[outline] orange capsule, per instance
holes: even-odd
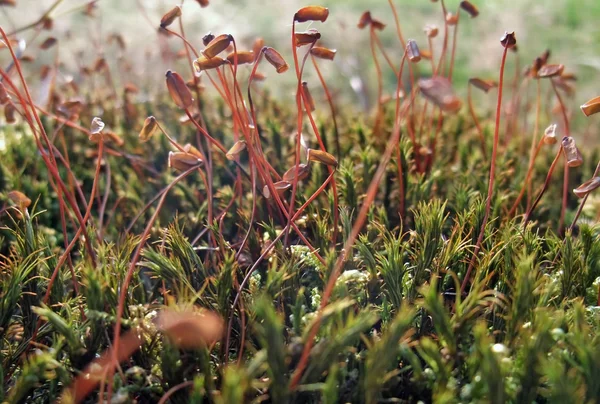
[[[181,7],[180,6],[176,6],[173,8],[165,14],[163,16],[161,19],[160,24],[160,28],[165,28],[172,24],[176,19],[182,15]]]
[[[243,140],[239,140],[230,148],[226,154],[226,158],[229,160],[233,161],[234,160],[240,155],[242,151],[246,149],[246,142]]]
[[[505,32],[500,41],[502,45],[506,48],[513,48],[516,46],[517,42],[516,37],[514,32],[508,33],[510,32]]]
[[[320,6],[308,6],[300,9],[295,13],[294,20],[300,23],[310,21],[317,21],[324,22],[328,19],[329,12],[328,8]]]
[[[280,54],[274,48],[270,47],[263,48],[264,55],[267,61],[276,68],[277,73],[282,73],[288,70],[289,66],[288,65]]]
[[[413,39],[408,39],[406,49],[408,60],[414,63],[420,62],[421,58],[421,54],[417,44]]]
[[[172,309],[165,309],[159,313],[156,324],[158,329],[167,336],[172,344],[179,348],[189,349],[202,348],[210,345],[217,341],[221,338],[223,332],[224,326],[223,320],[216,314],[203,309],[195,308],[193,310],[179,311]]]
[[[557,141],[557,137],[556,132],[557,126],[556,124],[552,124],[545,130],[543,140],[545,144],[549,144],[550,145],[555,144]]]
[[[154,116],[150,116],[145,119],[144,124],[139,134],[139,139],[143,142],[147,142],[153,135],[158,127],[158,123],[155,117]]]
[[[255,59],[253,51],[238,51],[237,54],[237,64],[248,64],[253,63]],[[236,54],[234,53],[230,53],[226,58],[226,59],[229,63],[234,64],[235,62],[235,58]]]
[[[600,96],[599,96],[590,100],[584,104],[580,107],[583,113],[587,116],[589,116],[597,113],[600,112]]]
[[[479,11],[475,5],[474,6],[471,2],[464,0],[466,1],[461,1],[460,6],[464,11],[465,11],[473,18],[477,17],[479,15]]]
[[[178,73],[168,70],[166,74],[166,82],[168,90],[175,104],[182,109],[186,109],[190,107],[193,103],[193,98],[191,93],[184,80]]]
[[[212,58],[216,56],[223,51],[227,49],[233,40],[232,35],[228,34],[223,34],[214,38],[206,47],[202,53],[203,53],[206,58]]]
[[[600,177],[595,177],[585,182],[578,187],[574,189],[573,190],[574,194],[579,198],[582,198],[600,187]]]
[[[424,31],[428,38],[434,38],[438,35],[439,31],[438,27],[434,25],[427,25],[426,27],[425,25]]]
[[[338,163],[336,158],[332,154],[328,153],[321,150],[313,149],[308,149],[307,157],[308,161],[317,162],[330,166],[337,167]]]
[[[310,51],[313,56],[323,59],[329,60],[333,60],[336,54],[336,50],[334,49],[330,49],[323,47],[313,47]]]
[[[30,206],[32,202],[30,198],[29,198],[23,193],[17,190],[13,190],[13,191],[8,192],[7,196],[13,203],[19,207],[19,209],[24,209]]]
[[[582,156],[579,150],[576,145],[573,137],[567,136],[562,139],[562,147],[564,155],[567,161],[567,165],[570,167],[576,167],[580,166],[583,162]]]
[[[497,83],[495,81],[491,80],[485,80],[478,78],[471,78],[470,80],[469,78],[469,83],[475,87],[487,93],[488,92],[493,88],[497,87]]]
[[[184,152],[176,152],[170,151],[168,159],[168,167],[180,171],[186,171],[194,167],[202,165],[201,164],[203,161],[196,156],[190,153]]]
[[[459,18],[458,14],[455,14],[451,12],[448,12],[446,15],[445,20],[446,18],[446,23],[450,26],[454,26],[458,23],[459,19]]]
[[[106,139],[120,147],[124,145],[124,140],[119,135],[114,132],[110,130],[103,133],[105,134]]]
[[[307,82],[303,81],[305,82],[302,82],[302,90],[303,96],[307,102],[309,106],[310,112],[315,111],[315,106],[314,99],[313,99],[308,87]]]
[[[321,38],[321,34],[315,29],[309,29],[308,31],[302,32],[296,32],[294,37],[295,39],[295,47],[301,47],[301,46],[314,44],[315,42]]]
[[[207,7],[209,4],[209,0],[196,0],[200,5],[203,8]]]
[[[198,73],[204,70],[209,70],[217,68],[227,63],[227,60],[223,59],[219,57],[215,57],[208,59],[202,56],[193,62],[194,70]]]
[[[549,65],[548,64],[544,65],[539,69],[537,73],[537,77],[542,78],[548,78],[560,76],[563,73],[564,69],[564,65],[560,64],[553,64]]]
[[[302,181],[308,177],[310,173],[310,169],[309,165],[300,163],[297,167],[293,167],[288,170],[283,174],[282,178],[284,181],[293,182],[296,177],[296,172],[298,175],[298,181]]]
[[[273,186],[275,190],[279,196],[283,196],[283,195],[286,191],[292,187],[291,183],[287,181],[278,181],[273,184]],[[263,188],[263,194],[265,198],[270,199],[271,197],[271,193],[269,188],[266,184]]]
[[[420,50],[420,53],[423,59],[430,60],[431,60],[432,56],[432,53],[428,50]]]
[[[184,145],[183,149],[185,153],[191,154],[201,160],[204,160],[204,158],[201,152],[194,146],[188,143],[189,144]],[[194,119],[197,119],[196,115],[195,117],[194,115]]]

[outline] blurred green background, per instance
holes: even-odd
[[[113,32],[122,33],[128,46],[124,56],[132,63],[133,73],[116,79],[135,82],[146,89],[149,96],[165,91],[162,75],[167,68],[189,73],[184,61],[174,59],[172,55],[183,47],[175,36],[167,39],[157,34],[156,28],[162,14],[177,4],[182,4],[184,24],[188,38],[201,50],[201,36],[208,32],[233,34],[244,47],[249,48],[256,37],[264,37],[266,44],[276,47],[291,63],[290,36],[292,16],[299,7],[316,3],[330,8],[330,17],[326,23],[303,24],[299,29],[316,28],[323,34],[322,44],[338,50],[335,63],[321,63],[328,81],[337,95],[366,109],[374,101],[375,77],[369,46],[369,33],[356,27],[360,14],[369,9],[374,17],[386,23],[388,27],[379,35],[395,63],[399,63],[403,51],[396,36],[393,17],[387,0],[323,0],[318,2],[299,0],[211,0],[209,8],[201,8],[195,0],[180,2],[157,0],[99,0],[92,20],[80,11],[88,1],[64,0],[55,11],[55,25],[51,33],[42,32],[35,41],[40,42],[48,34],[59,38],[59,55],[64,64],[61,73],[69,76],[75,66],[91,63],[101,54],[109,59],[116,54],[115,46],[107,43],[106,38]],[[480,11],[479,18],[471,19],[463,12],[459,28],[455,84],[463,92],[470,77],[497,78],[502,49],[498,40],[505,31],[515,31],[519,42],[520,68],[524,67],[547,48],[552,51],[551,62],[566,64],[566,70],[578,74],[577,94],[567,101],[572,108],[576,124],[587,125],[577,111],[578,106],[600,91],[600,0],[472,0]],[[427,42],[422,28],[427,24],[443,25],[440,3],[427,0],[394,0],[405,37],[414,39],[424,47]],[[1,7],[0,24],[10,29],[35,21],[55,0],[17,0],[17,8]],[[293,97],[293,73],[279,77],[263,67],[268,76],[268,87],[279,97]],[[393,74],[380,57],[384,70],[388,94],[395,84]],[[350,86],[352,81],[363,86],[370,97],[361,99]],[[48,63],[56,54],[40,55],[37,64]],[[457,11],[459,0],[446,0],[447,9]],[[311,68],[305,75],[309,83],[317,80]],[[508,75],[515,68],[516,58],[510,57],[508,67]],[[420,74],[426,75],[430,73],[426,64],[421,64]],[[21,35],[30,41],[34,33],[29,30]],[[435,43],[436,54],[442,41],[440,34]],[[33,44],[27,52],[41,53]],[[6,54],[0,59],[6,64]]]

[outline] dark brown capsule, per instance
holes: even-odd
[[[203,36],[202,39],[203,45],[206,46],[216,37],[210,32],[209,32]]]
[[[369,25],[371,24],[372,19],[370,11],[365,11],[361,16],[357,25],[357,26],[359,29],[363,29]]]
[[[503,47],[508,48],[512,48],[516,46],[517,42],[516,37],[514,32],[508,33],[510,32],[505,32],[500,41]]]
[[[16,109],[13,103],[9,102],[4,106],[4,110],[5,120],[7,124],[12,124],[16,123]]]
[[[461,1],[460,6],[460,7],[465,11],[473,18],[477,17],[479,15],[479,11],[477,7],[475,5],[468,1]]]
[[[49,49],[57,43],[57,39],[54,37],[48,37],[39,45],[40,49],[45,50]]]
[[[172,24],[176,19],[182,15],[182,12],[180,6],[176,6],[162,16],[160,23],[160,28],[165,28]]]

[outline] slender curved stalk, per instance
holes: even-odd
[[[535,208],[541,199],[548,187],[553,173],[556,165],[561,155],[562,149],[562,143],[551,165],[547,174],[546,179],[543,186],[538,195],[526,213],[523,222],[523,227],[525,228],[530,218],[532,212]]]
[[[500,73],[496,111],[496,117],[495,126],[493,147],[490,166],[490,171],[488,187],[488,194],[486,200],[485,212],[479,234],[469,266],[462,283],[461,288],[461,294],[464,292],[470,279],[470,276],[483,241],[486,227],[490,216],[494,185],[496,167],[497,153],[499,141],[499,132],[504,80],[504,72],[508,47],[504,47],[500,69]]]
[[[388,164],[400,138],[401,131],[399,122],[397,122],[378,167],[368,189],[360,211],[340,254],[330,275],[319,306],[314,323],[309,331],[300,359],[292,376],[290,383],[290,390],[294,390],[300,381],[303,373],[308,363],[309,356],[314,343],[315,338],[321,323],[324,308],[327,306],[336,282],[356,240],[366,220],[369,211],[379,188],[379,185],[383,178]],[[405,111],[406,114],[416,94],[414,90],[410,102]]]

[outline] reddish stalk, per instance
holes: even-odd
[[[541,107],[541,84],[538,78],[536,85],[536,111],[535,122],[534,131],[535,129],[534,135],[532,141],[530,153],[530,159],[532,158],[534,151],[534,144],[537,137],[537,133],[539,130],[539,126]],[[530,182],[527,187],[528,192],[527,205],[527,210],[531,205],[532,183]],[[529,162],[534,166],[535,168],[534,163]]]
[[[473,268],[483,240],[487,224],[491,210],[491,205],[492,201],[496,167],[497,152],[499,141],[499,132],[501,111],[504,79],[504,71],[506,62],[506,58],[509,47],[507,46],[502,46],[504,47],[500,69],[497,104],[496,109],[496,113],[494,137],[493,147],[490,166],[490,173],[488,187],[488,193],[486,201],[485,213],[472,257],[470,261],[469,266],[461,286],[461,294],[465,292]]]
[[[113,343],[113,362],[118,364],[118,356],[121,333],[121,321],[124,311],[125,302],[129,285],[131,281],[143,248],[153,226],[164,203],[169,190],[180,181],[196,170],[198,167],[191,167],[173,180],[169,185],[158,203],[157,208],[148,222],[145,229],[140,238],[140,242],[137,247],[134,253],[124,280],[121,286],[115,321]],[[114,369],[109,372],[108,379],[112,381],[112,376]],[[109,397],[111,396],[112,388],[112,383],[109,383]]]
[[[530,158],[525,180],[518,196],[510,210],[508,214],[509,217],[512,217],[515,213],[524,195],[527,188],[530,183],[533,172],[534,171],[535,161],[544,143],[543,138],[539,140],[537,146],[531,151]]]
[[[236,307],[237,304],[241,296],[243,289],[258,266],[275,245],[284,235],[286,231],[281,231],[273,241],[267,246],[259,257],[248,270],[238,289],[236,296],[231,307]],[[302,213],[318,196],[328,185],[333,178],[335,172],[334,170],[323,183],[295,213],[286,227],[289,227]],[[225,341],[225,350],[227,350],[229,346],[234,316],[232,315],[229,320],[227,330]]]
[[[532,212],[535,208],[541,199],[548,187],[553,173],[557,163],[560,158],[562,150],[562,142],[557,153],[551,165],[547,174],[546,179],[542,188],[537,197],[531,206],[526,213],[523,222],[523,227],[525,228],[530,218]]]
[[[567,207],[569,188],[569,167],[567,162],[565,158],[563,174],[563,183],[561,211],[560,215],[558,231],[562,234],[564,227],[565,215]],[[565,104],[564,103],[556,86],[553,78],[550,78],[551,83],[555,94],[559,102],[564,121],[565,129],[565,133],[564,137],[570,136],[570,126]]]
[[[400,124],[398,123],[395,127],[391,137],[387,145],[377,170],[370,184],[364,199],[363,204],[358,214],[355,222],[331,273],[322,297],[319,309],[316,314],[316,317],[307,337],[301,357],[292,376],[289,387],[293,391],[297,386],[308,363],[309,356],[317,333],[321,322],[324,308],[327,306],[336,282],[357,238],[367,218],[368,213],[376,196],[381,181],[385,173],[387,164],[388,164],[400,138]],[[411,104],[414,100],[417,91],[413,92],[410,102]],[[405,110],[406,112],[410,106],[410,103]]]
[[[60,176],[53,153],[53,148],[35,108],[33,100],[23,74],[20,63],[14,52],[13,48],[4,30],[0,26],[0,32],[10,53],[26,95],[27,101],[21,96],[13,82],[1,68],[0,73],[5,81],[13,90],[18,96],[27,118],[28,123],[32,130],[37,145],[43,160],[47,168],[59,187],[66,197],[67,201],[74,212],[81,228],[85,228],[85,223],[73,195],[68,190]],[[84,237],[84,242],[94,268],[95,267],[96,257],[91,244],[89,237]],[[44,153],[42,144],[37,134],[33,120],[35,120],[44,141],[48,148],[48,155]],[[63,199],[58,202],[64,204]],[[27,107],[31,107],[31,112]]]

